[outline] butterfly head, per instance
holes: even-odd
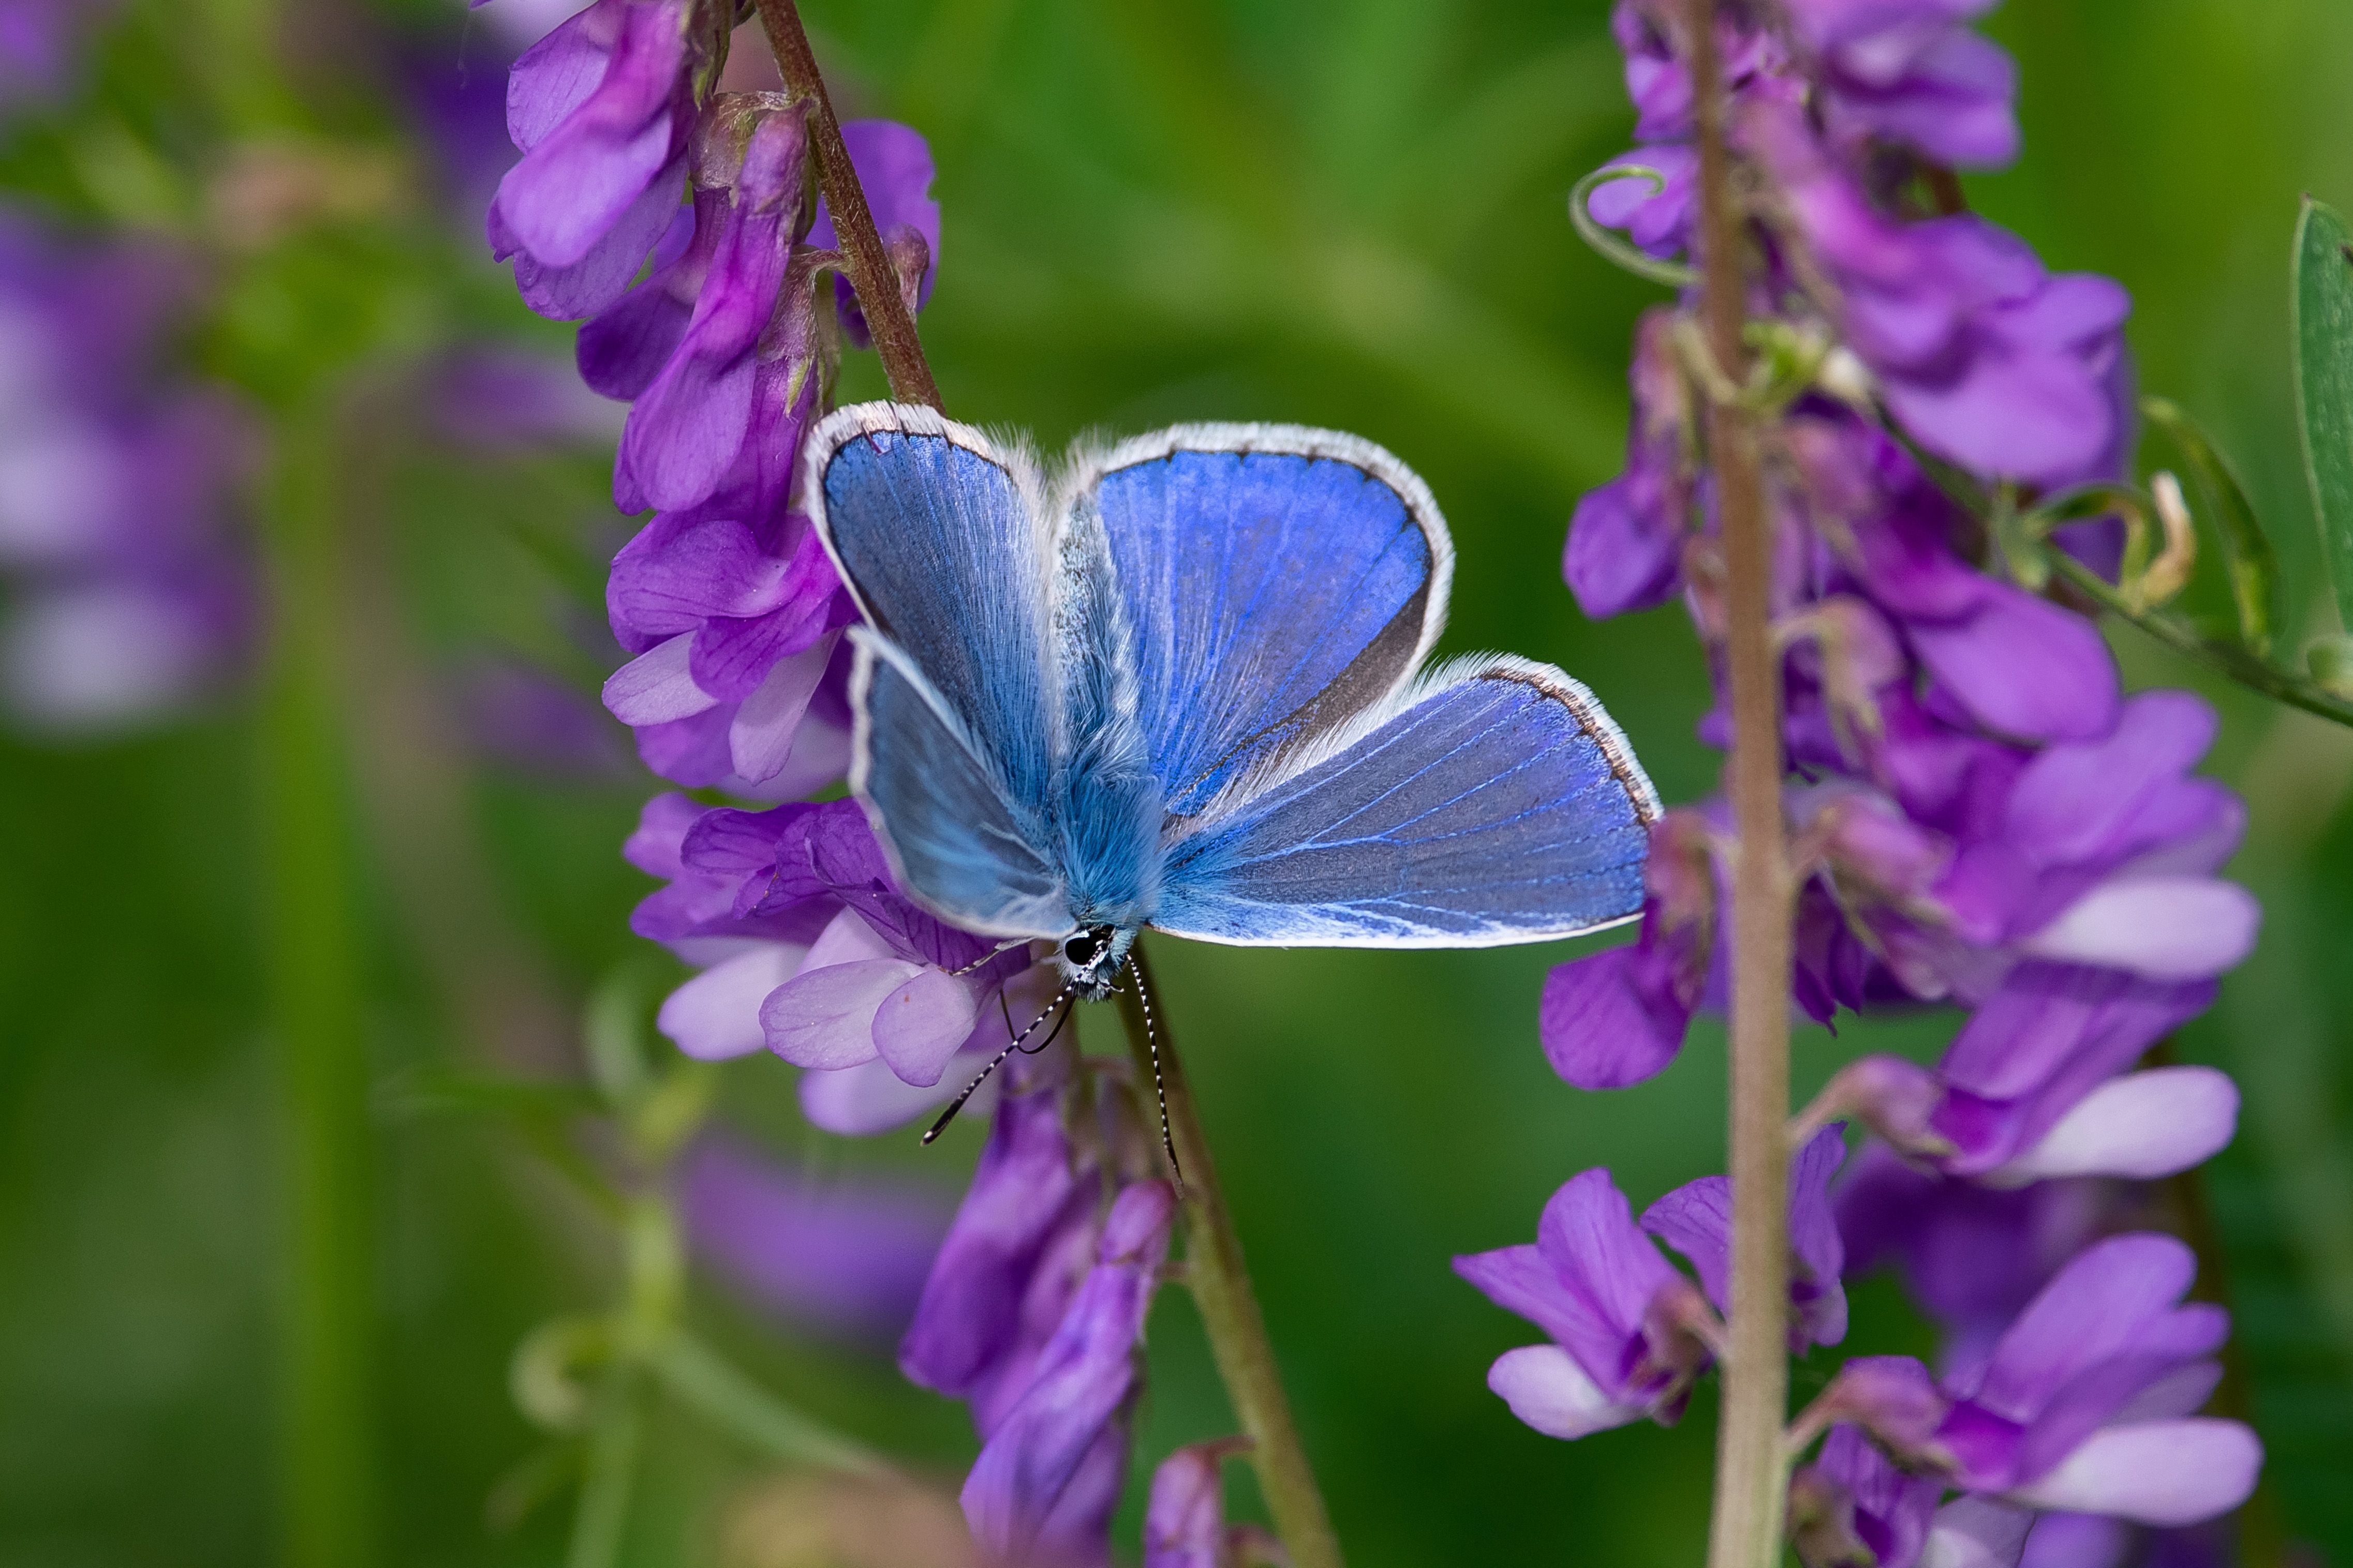
[[[1105,924],[1084,926],[1060,941],[1053,955],[1066,983],[1086,999],[1097,1000],[1109,993],[1134,942],[1135,931]]]

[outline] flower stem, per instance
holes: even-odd
[[[1752,416],[1736,403],[1711,399],[1707,431],[1725,557],[1728,681],[1733,725],[1729,788],[1738,841],[1733,876],[1733,1000],[1731,1022],[1729,1144],[1733,1202],[1730,1301],[1709,1558],[1710,1568],[1770,1568],[1780,1561],[1788,1459],[1782,1439],[1787,1401],[1787,1142],[1791,885],[1781,811],[1778,671],[1770,636],[1769,542]],[[1718,367],[1736,384],[1744,378],[1746,293],[1741,225],[1725,139],[1725,101],[1715,26],[1715,0],[1690,0],[1685,16],[1700,144],[1702,307],[1709,346]]]
[[[337,605],[341,568],[333,493],[333,412],[292,413],[280,423],[279,470],[266,517],[278,635],[261,715],[259,783],[270,1007],[280,1091],[285,1289],[280,1409],[283,1561],[292,1568],[363,1568],[376,1558],[373,1449],[374,1221],[359,948],[353,904],[353,828],[339,726]]]
[[[893,266],[882,244],[846,145],[794,0],[758,0],[758,11],[784,80],[792,95],[810,101],[809,127],[819,184],[847,260],[849,274],[895,399],[941,408],[942,399],[923,352]]]
[[[1154,1069],[1145,1008],[1157,1032],[1159,1070],[1170,1131],[1182,1167],[1183,1208],[1187,1218],[1186,1273],[1238,1422],[1252,1444],[1250,1451],[1271,1513],[1293,1568],[1342,1568],[1341,1550],[1303,1448],[1275,1366],[1274,1356],[1166,1017],[1140,942],[1131,954],[1135,984],[1120,994],[1119,1006],[1137,1072],[1148,1082]]]

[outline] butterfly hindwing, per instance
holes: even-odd
[[[1551,668],[1493,656],[1415,687],[1328,740],[1293,771],[1170,846],[1155,925],[1178,935],[1239,944],[1408,947],[1480,946],[1564,937],[1617,923],[1640,911],[1649,825],[1660,812],[1655,796],[1616,728],[1580,685]]]
[[[1010,799],[974,741],[904,653],[867,628],[853,632],[858,656],[851,683],[857,717],[851,778],[852,787],[878,818],[902,882],[938,914],[968,929],[1000,936],[1059,936],[1072,926],[1060,866],[1042,845],[1049,837],[1029,804]]]
[[[1279,425],[1187,425],[1123,444],[1078,475],[1072,506],[1099,515],[1136,649],[1138,713],[1167,812],[1195,817],[1233,785],[1387,697],[1424,658],[1443,623],[1452,549],[1427,488],[1390,454],[1350,436]]]

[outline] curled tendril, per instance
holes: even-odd
[[[1699,271],[1686,264],[1651,257],[1594,218],[1588,208],[1588,198],[1600,185],[1628,178],[1646,180],[1653,195],[1664,189],[1669,179],[1661,170],[1639,164],[1613,164],[1596,169],[1578,181],[1572,189],[1568,202],[1570,219],[1580,237],[1601,257],[1625,271],[1660,284],[1679,289],[1696,286],[1700,280]]]

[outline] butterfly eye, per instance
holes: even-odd
[[[1103,942],[1098,935],[1090,931],[1071,937],[1064,945],[1063,953],[1066,959],[1073,964],[1082,968],[1092,963],[1103,950]]]

